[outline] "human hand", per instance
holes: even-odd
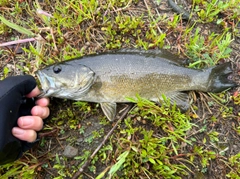
[[[9,77],[1,81],[0,82],[0,164],[4,164],[15,160],[21,156],[23,152],[27,150],[33,146],[33,143],[28,143],[36,140],[36,131],[40,131],[43,125],[42,119],[47,117],[49,114],[49,110],[47,107],[48,103],[48,99],[44,98],[40,99],[35,102],[32,97],[37,96],[40,92],[36,85],[36,81],[32,76],[26,75],[24,76],[19,76]]]
[[[12,130],[12,134],[17,138],[21,140],[29,142],[33,142],[36,140],[37,136],[36,130],[37,132],[43,128],[43,119],[47,118],[49,115],[49,108],[47,107],[49,103],[49,99],[47,98],[42,98],[40,99],[39,99],[35,102],[36,106],[34,106],[31,110],[31,115],[19,117],[17,122],[18,126],[13,128]],[[35,87],[26,97],[30,98],[35,97],[40,94],[40,89],[39,91],[38,87]]]

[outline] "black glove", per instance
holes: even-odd
[[[25,98],[25,96],[33,90],[36,86],[36,82],[33,77],[29,75],[23,76],[17,76],[9,77],[1,81],[0,82],[0,165],[2,165],[14,161],[22,156],[23,152],[24,152],[33,146],[33,143],[29,143],[18,139],[12,135],[12,128],[17,126],[17,119],[21,116],[31,115],[31,110],[35,103],[34,98]]]

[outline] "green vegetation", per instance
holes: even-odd
[[[226,175],[228,178],[237,178],[235,179],[239,178],[240,174],[239,170],[240,166],[240,153],[237,154],[229,158],[229,163],[231,164],[227,167],[229,167],[231,171]]]
[[[202,68],[206,66],[212,66],[217,63],[218,63],[219,60],[229,57],[232,50],[229,47],[230,43],[234,40],[231,38],[231,33],[227,32],[225,32],[222,34],[217,34],[213,33],[206,37],[200,35],[199,33],[201,29],[197,28],[193,37],[190,37],[189,42],[189,44],[186,44],[187,52],[188,56],[192,61],[189,66],[189,67],[193,67]],[[208,46],[205,45],[208,44]]]
[[[13,176],[18,176],[22,178],[32,178],[35,176],[35,172],[37,169],[37,168],[42,164],[38,162],[36,158],[29,154],[26,155],[27,159],[27,160],[13,162],[15,163],[13,165],[12,163],[6,164],[0,167],[1,178],[5,179],[10,178]]]
[[[239,9],[238,11],[236,7],[239,7],[239,2],[235,1],[223,1],[213,0],[209,2],[204,0],[204,1],[199,0],[195,0],[195,7],[194,11],[197,12],[200,22],[205,23],[213,22],[214,21],[218,23],[216,24],[220,24],[224,25],[224,21],[232,20],[235,19],[239,18]],[[220,15],[221,17],[220,13],[229,14],[229,17],[228,15],[224,17],[226,19],[221,18]]]
[[[187,165],[192,163],[190,161],[184,158],[188,155],[180,152],[181,145],[191,145],[191,142],[185,139],[186,132],[191,129],[192,125],[190,122],[190,116],[183,114],[174,106],[170,106],[170,104],[167,100],[161,107],[157,106],[151,102],[140,98],[138,98],[137,105],[138,107],[130,114],[143,117],[137,119],[140,123],[146,121],[147,124],[139,126],[135,124],[134,120],[128,117],[125,121],[125,129],[120,130],[120,136],[118,136],[118,152],[116,157],[117,162],[111,168],[108,175],[113,175],[113,179],[117,176],[115,173],[119,170],[122,172],[121,177],[136,178],[140,176],[150,178],[158,176],[166,178],[178,178],[183,175],[187,175],[189,169]],[[152,126],[150,130],[145,128],[148,125]],[[183,159],[183,163],[177,161]]]
[[[104,1],[90,0],[73,1],[75,0],[38,1],[31,2],[14,0],[10,1],[0,0],[0,37],[6,42],[15,41],[0,50],[1,68],[0,79],[23,72],[33,75],[37,69],[56,62],[67,60],[84,55],[122,48],[134,48],[151,49],[164,48],[189,59],[189,68],[201,68],[212,66],[229,58],[233,61],[232,53],[240,53],[230,47],[235,39],[240,37],[239,29],[240,1],[194,0],[191,8],[192,22],[183,21],[180,16],[171,11],[163,11],[150,1],[126,0],[108,0]],[[137,102],[130,98],[129,100],[138,103],[123,122],[119,125],[114,134],[95,156],[86,169],[85,175],[93,176],[99,178],[182,178],[189,176],[207,177],[210,172],[214,175],[236,179],[240,177],[240,170],[239,137],[240,133],[239,120],[239,114],[240,94],[225,92],[219,94],[191,93],[192,105],[191,109],[185,113],[180,112],[176,106],[171,106],[166,98],[162,106],[157,105],[138,96]],[[46,176],[57,179],[72,177],[75,172],[84,165],[91,153],[100,143],[113,124],[106,120],[100,111],[98,105],[82,102],[74,102],[63,100],[52,103],[52,115],[41,134],[43,136],[37,148],[27,153],[18,161],[0,167],[1,178],[30,178]],[[80,149],[79,155],[71,159],[62,156],[63,149],[68,143]],[[158,7],[161,1],[156,1]],[[26,41],[20,43],[19,39]]]

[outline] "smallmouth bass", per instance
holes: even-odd
[[[183,67],[176,62],[178,57],[170,53],[163,50],[156,53],[145,51],[134,51],[123,51],[85,56],[67,61],[51,65],[43,69],[36,72],[43,90],[43,96],[48,96],[83,101],[100,103],[102,110],[109,120],[113,120],[116,114],[116,107],[117,103],[122,103],[127,102],[126,97],[134,98],[137,94],[142,97],[155,102],[159,102],[163,94],[168,98],[172,104],[174,103],[184,110],[189,109],[188,94],[184,92],[193,90],[207,92],[220,92],[229,88],[236,86],[236,83],[227,78],[232,73],[231,64],[227,63],[201,70],[191,69]]]

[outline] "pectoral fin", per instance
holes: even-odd
[[[175,92],[173,93],[167,94],[166,97],[170,99],[170,103],[173,104],[175,103],[182,111],[187,111],[189,108],[190,107],[188,94],[183,92]]]
[[[116,115],[116,108],[117,104],[115,103],[111,103],[103,102],[105,103],[100,103],[101,107],[103,112],[110,121],[113,121]]]

